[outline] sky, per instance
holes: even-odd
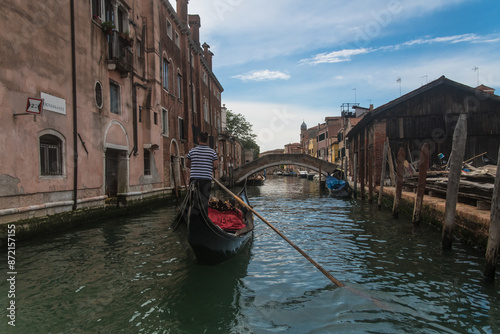
[[[201,15],[200,43],[208,43],[213,54],[213,71],[223,87],[222,103],[234,113],[241,114],[250,122],[261,152],[276,149],[283,149],[286,144],[300,142],[300,125],[305,122],[309,128],[325,122],[325,117],[340,116],[341,103],[358,103],[365,108],[372,104],[375,108],[442,76],[472,87],[482,84],[496,89],[496,94],[500,94],[500,1],[496,0],[312,0],[189,0],[189,13]]]

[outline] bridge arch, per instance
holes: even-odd
[[[321,170],[322,175],[326,175],[332,172],[339,167],[339,165],[304,154],[270,154],[257,159],[251,162],[245,164],[237,168],[233,172],[233,178],[236,183],[242,182],[249,176],[267,168],[280,165],[294,165],[308,168],[318,172]]]

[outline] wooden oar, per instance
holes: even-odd
[[[334,277],[300,248],[296,245],[282,233],[246,203],[243,200],[233,193],[222,184],[217,179],[213,178],[214,181],[224,190],[234,197],[239,203],[243,205],[247,208],[274,231],[294,248],[310,262],[332,282],[339,287],[344,287],[345,285]]]
[[[354,293],[372,302],[380,308],[387,311],[390,311],[390,308],[378,300],[358,290],[351,287],[347,286],[333,276],[318,263],[309,256],[282,233],[258,213],[250,206],[246,203],[238,196],[233,193],[228,189],[219,181],[214,178],[212,179],[224,190],[234,197],[237,201],[248,209],[267,225],[294,248],[310,262],[334,284],[339,287],[344,287]]]

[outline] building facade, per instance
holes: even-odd
[[[370,175],[375,185],[379,185],[381,172],[384,142],[388,139],[392,153],[395,158],[399,149],[403,148],[406,154],[406,159],[409,164],[418,161],[423,143],[430,143],[430,165],[442,165],[441,154],[448,160],[452,149],[453,134],[459,114],[467,114],[467,141],[464,159],[472,159],[469,163],[477,167],[484,165],[482,158],[485,154],[494,161],[498,161],[498,149],[500,141],[500,97],[495,95],[490,88],[480,86],[476,88],[470,87],[448,79],[443,76],[399,98],[366,113],[347,134],[349,151],[349,171],[352,176],[355,167],[358,172],[358,179],[362,185]],[[352,163],[355,158],[357,162],[356,167]]]
[[[188,15],[188,0],[177,0],[176,9],[166,0],[133,1],[129,0],[94,0],[85,2],[71,0],[30,3],[14,2],[4,4],[0,26],[5,33],[0,36],[2,55],[0,59],[0,135],[3,145],[0,158],[0,223],[104,204],[107,198],[117,197],[120,202],[159,194],[186,183],[189,175],[184,169],[184,156],[196,144],[196,136],[201,130],[210,133],[210,146],[222,155],[223,148],[218,135],[221,130],[221,96],[223,88],[212,71],[212,56],[208,44],[200,45],[199,37],[200,19],[199,15]]]

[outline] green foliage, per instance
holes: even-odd
[[[252,131],[252,125],[247,121],[243,115],[234,113],[228,109],[227,113],[226,124],[228,132],[239,140],[242,144],[245,149],[254,149],[254,155],[259,153],[260,148],[255,141],[256,136]]]

